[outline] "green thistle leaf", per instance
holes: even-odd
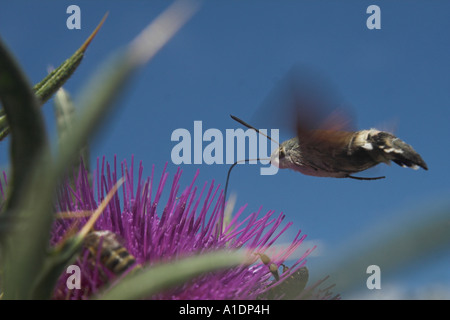
[[[85,51],[103,24],[108,14],[105,15],[99,24],[93,32],[80,48],[69,58],[49,74],[41,81],[32,88],[36,96],[39,105],[41,106],[50,99],[55,92],[64,85],[64,84],[72,75],[80,64],[84,56]],[[9,124],[4,110],[0,108],[0,141],[4,139],[9,133]]]
[[[116,285],[105,292],[97,298],[107,300],[140,299],[145,298],[169,288],[183,283],[203,273],[210,272],[243,264],[247,261],[247,257],[243,252],[218,251],[214,252],[181,259],[177,261],[159,264],[145,269],[139,270],[129,274]]]
[[[52,190],[47,189],[47,183],[39,183],[39,177],[47,172],[48,166],[49,152],[45,131],[44,123],[40,112],[38,103],[30,85],[16,62],[3,43],[0,42],[0,99],[4,107],[5,113],[9,120],[12,135],[11,140],[11,162],[12,178],[8,186],[8,197],[1,216],[1,222],[7,224],[5,228],[1,227],[2,265],[4,274],[3,285],[5,298],[27,298],[29,293],[30,285],[39,270],[44,258],[43,249],[47,246],[49,233],[38,234],[43,230],[49,230],[52,221],[44,213],[51,209],[51,201],[43,202],[53,195]],[[48,192],[48,197],[42,195],[43,190]],[[41,192],[33,192],[35,187]]]
[[[72,128],[76,117],[76,110],[73,102],[70,95],[64,88],[60,88],[56,93],[54,100],[54,111],[57,124],[57,128],[59,139],[59,145],[61,149],[62,142],[68,134]],[[87,144],[83,146],[77,159],[75,159],[74,168],[77,172],[81,161],[83,162],[84,167],[88,170],[90,170],[89,159],[89,147]],[[73,180],[73,176],[69,174],[69,179]],[[78,176],[76,172],[74,176]]]
[[[84,56],[84,54],[87,48],[100,29],[109,14],[107,12],[96,28],[81,47],[68,59],[64,62],[56,69],[54,70],[48,75],[40,82],[34,86],[34,90],[38,99],[42,105],[70,78],[77,68],[81,62]]]

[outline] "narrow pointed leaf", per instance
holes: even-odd
[[[107,17],[109,13],[106,13],[96,28],[88,38],[78,50],[68,59],[64,62],[57,68],[48,75],[40,82],[34,86],[34,90],[40,102],[40,104],[44,104],[58,89],[62,87],[65,82],[70,78],[77,68],[81,62],[84,57],[85,52],[87,48],[100,29]]]
[[[204,273],[210,272],[239,265],[248,262],[248,257],[242,252],[218,251],[217,252],[209,253],[187,258],[184,258],[177,261],[166,263],[162,263],[130,274],[115,285],[97,298],[107,300],[141,299],[145,298],[169,288],[182,284],[191,279]]]
[[[29,298],[30,285],[35,277],[43,261],[48,240],[51,216],[45,215],[45,211],[51,211],[51,200],[44,206],[45,196],[41,197],[44,191],[52,194],[52,189],[47,189],[48,184],[40,182],[40,177],[47,172],[45,164],[49,164],[49,150],[45,132],[44,124],[35,95],[18,65],[4,44],[0,42],[0,98],[9,121],[11,130],[11,165],[12,177],[9,182],[7,200],[1,214],[2,221],[10,224],[7,229],[1,236],[4,298]],[[35,192],[36,187],[40,192]]]
[[[84,145],[88,144],[88,138],[98,129],[100,121],[104,119],[108,111],[122,94],[135,71],[154,57],[154,56],[194,14],[197,9],[196,3],[192,1],[177,1],[166,10],[124,49],[117,52],[99,69],[85,87],[76,103],[82,108],[79,116],[77,116],[73,126],[69,129],[70,133],[61,142],[57,165],[58,170],[64,170],[69,162],[74,159]]]
[[[21,71],[18,65],[3,43],[0,42],[0,100],[4,106],[4,110],[11,124],[11,129],[13,136],[11,143],[12,178],[8,190],[11,190],[8,200],[9,204],[6,209],[10,209],[18,203],[22,190],[33,167],[36,160],[47,147],[47,142],[43,120],[38,107],[38,103],[25,76]]]
[[[56,93],[54,100],[54,108],[55,118],[57,122],[57,126],[58,134],[59,141],[58,142],[61,148],[61,142],[63,138],[67,135],[70,128],[72,127],[75,120],[75,114],[76,110],[73,102],[68,92],[64,88],[60,88]],[[90,173],[89,154],[89,145],[85,144],[80,151],[79,155],[75,161],[73,167],[75,171],[73,175],[69,174],[69,179],[72,180],[74,175],[77,178],[80,164],[82,162],[85,169]],[[74,181],[72,181],[73,185]]]
[[[43,105],[72,75],[80,64],[84,56],[85,51],[101,27],[107,16],[107,13],[94,31],[80,48],[69,58],[65,61],[57,68],[48,74],[45,78],[33,87],[33,90],[36,96],[38,105]],[[9,124],[4,110],[0,108],[0,141],[4,139],[9,133]]]

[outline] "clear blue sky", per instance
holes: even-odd
[[[390,167],[382,164],[366,175],[386,175],[386,180],[369,182],[346,179],[316,178],[285,170],[274,176],[259,176],[259,166],[238,166],[231,176],[230,191],[238,194],[238,206],[248,204],[247,213],[258,209],[284,211],[287,221],[293,221],[292,234],[300,228],[317,247],[318,257],[309,258],[312,267],[324,256],[351,245],[353,238],[376,225],[388,225],[397,214],[449,196],[450,124],[450,43],[448,38],[450,1],[376,1],[381,10],[381,30],[370,30],[366,27],[367,7],[375,1],[205,1],[197,14],[136,76],[129,91],[91,146],[92,159],[105,155],[111,162],[115,153],[119,159],[143,161],[146,176],[151,174],[151,165],[156,164],[156,174],[160,174],[165,163],[169,160],[169,173],[174,174],[177,167],[171,163],[170,155],[175,142],[170,141],[171,133],[178,128],[193,130],[193,121],[201,119],[204,128],[230,129],[241,127],[229,118],[229,114],[234,114],[250,122],[273,87],[294,64],[303,64],[315,68],[327,77],[339,93],[353,108],[358,128],[393,128],[398,136],[414,147],[429,165],[429,171],[405,169],[394,164]],[[169,1],[2,1],[0,5],[0,35],[17,57],[33,84],[46,76],[48,66],[57,66],[74,52],[93,30],[107,10],[109,17],[95,40],[88,49],[82,64],[65,86],[74,96],[99,64],[114,50],[126,44],[169,5]],[[414,266],[385,281],[386,286],[426,290],[439,282],[450,285],[449,258],[435,257],[422,265]],[[213,179],[223,185],[229,165],[183,165],[182,187],[191,180],[196,170],[200,169],[197,186]],[[66,7],[75,3],[81,7],[81,30],[67,30],[66,25]],[[43,107],[50,133],[54,136],[55,128],[51,101]],[[7,165],[7,141],[0,144],[0,165]],[[291,138],[293,134],[281,128],[281,140]]]

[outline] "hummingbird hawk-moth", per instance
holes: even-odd
[[[421,168],[428,170],[428,166],[419,154],[408,144],[390,132],[374,129],[356,130],[352,125],[353,119],[342,111],[334,107],[330,108],[326,93],[322,90],[323,84],[316,81],[309,81],[308,77],[304,77],[299,80],[298,75],[304,69],[293,68],[277,90],[271,105],[276,104],[277,114],[284,115],[283,111],[288,110],[287,116],[294,125],[296,136],[281,143],[273,140],[270,136],[263,134],[269,139],[277,143],[279,147],[271,154],[270,159],[271,164],[281,169],[290,169],[307,175],[319,177],[349,178],[361,180],[378,180],[386,177],[359,177],[353,175],[382,163],[389,164],[393,162],[400,166],[416,169]],[[262,133],[257,129],[235,116],[231,115],[233,119],[248,128],[254,130],[258,133]],[[250,161],[246,159],[237,161],[229,168],[225,191],[225,195],[231,170],[239,162]],[[269,159],[253,159],[257,160],[269,160]]]

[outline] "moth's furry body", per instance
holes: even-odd
[[[370,168],[380,163],[389,164],[391,160],[401,166],[416,169],[420,167],[428,171],[427,165],[418,153],[409,145],[390,133],[373,129],[354,132],[330,130],[299,130],[298,136],[282,143],[278,149],[271,156],[271,163],[280,168],[288,168],[310,176],[345,178],[353,174]]]

